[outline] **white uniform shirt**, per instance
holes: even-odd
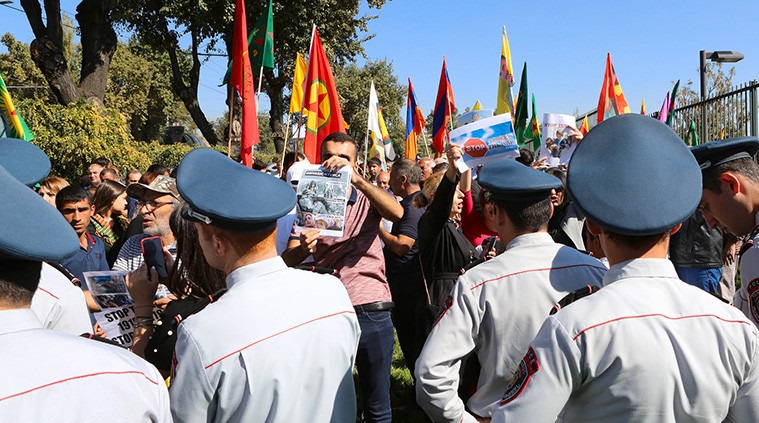
[[[569,293],[588,285],[600,286],[606,269],[598,260],[569,247],[555,243],[547,233],[533,233],[517,237],[508,244],[504,253],[473,268],[459,278],[448,301],[449,307],[432,330],[416,363],[417,401],[434,421],[467,422],[475,418],[465,410],[463,402],[458,396],[460,359],[475,349],[482,368],[479,377],[477,390],[467,403],[467,408],[480,417],[490,416],[490,407],[500,399],[505,385],[516,369],[527,347],[548,315],[552,306]]]
[[[752,238],[753,245],[744,252],[740,257],[740,262],[741,288],[737,290],[733,298],[733,304],[743,312],[755,325],[759,326],[759,234]],[[755,218],[756,224],[759,225],[759,213]]]
[[[31,307],[45,328],[73,334],[78,336],[84,333],[94,333],[82,289],[76,286],[65,276],[59,271],[43,261],[41,271],[39,285],[33,296]]]
[[[493,422],[656,422],[759,422],[759,341],[756,328],[739,311],[704,292],[679,280],[672,263],[664,259],[635,259],[612,266],[604,279],[604,288],[597,293],[573,303],[548,319],[539,331],[499,405],[493,409]]]
[[[0,391],[0,419],[4,422],[90,422],[109,421],[132,422],[171,422],[168,393],[162,377],[154,367],[136,355],[124,349],[64,333],[45,329],[32,311],[27,308],[0,311]]]
[[[352,372],[360,331],[353,307],[342,283],[334,277],[288,268],[279,256],[236,269],[227,276],[228,291],[216,301],[180,324],[176,348],[176,363],[170,391],[172,413],[177,422],[355,422],[356,403]]]

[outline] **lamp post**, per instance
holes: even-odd
[[[707,59],[713,62],[737,62],[743,59],[744,57],[742,53],[733,51],[709,51],[701,50],[699,55],[700,59],[699,73],[700,75],[700,94],[702,103],[701,108],[701,117],[702,139],[706,142],[707,130],[707,124],[706,120],[707,116],[705,103],[706,97],[706,63]]]

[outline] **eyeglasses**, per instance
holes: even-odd
[[[136,206],[137,210],[141,210],[144,207],[148,213],[153,211],[165,205],[173,204],[173,201],[165,202],[159,202],[152,200],[146,201],[137,201]]]

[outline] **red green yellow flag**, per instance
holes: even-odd
[[[611,59],[610,53],[607,53],[606,65],[604,79],[599,99],[597,113],[597,123],[601,122],[605,119],[619,114],[630,113],[630,109],[624,95],[620,84],[613,67]]]
[[[254,81],[248,51],[246,18],[243,0],[237,0],[235,12],[234,38],[233,43],[232,69],[229,84],[240,94],[242,105],[242,124],[240,153],[243,165],[252,168],[252,147],[260,142],[260,136],[257,117],[257,107],[254,92]]]
[[[301,112],[303,108],[304,90],[304,86],[307,69],[307,64],[299,52],[297,54],[294,73],[289,112],[291,114]]]
[[[3,121],[5,129],[5,137],[21,139],[27,141],[31,141],[35,138],[32,133],[21,116],[16,110],[0,73],[0,116]]]

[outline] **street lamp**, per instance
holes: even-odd
[[[707,59],[713,62],[728,62],[733,63],[741,60],[745,57],[742,53],[733,51],[710,51],[700,50],[700,65],[699,69],[700,79],[700,92],[702,104],[701,108],[702,128],[702,137],[704,137],[704,141],[706,141],[707,130],[706,115],[706,106],[703,102],[706,98],[706,63]]]

